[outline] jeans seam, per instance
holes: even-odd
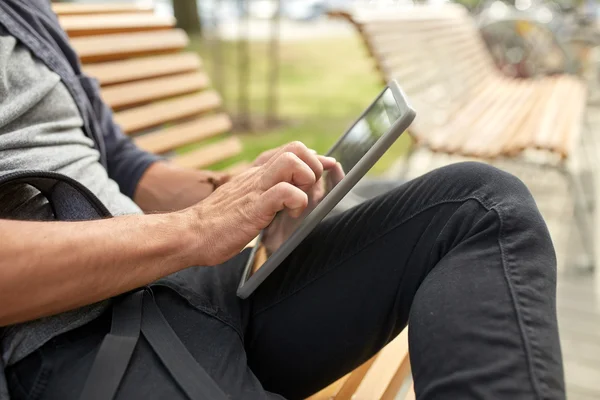
[[[275,306],[281,302],[289,298],[337,267],[349,258],[358,254],[378,240],[385,236],[419,214],[439,205],[458,202],[464,202],[470,200],[477,200],[485,209],[489,211],[490,207],[486,206],[484,202],[476,196],[467,196],[469,197],[457,198],[446,198],[422,208],[410,214],[385,231],[366,243],[362,246],[341,259],[326,271],[310,279],[303,285],[291,292],[286,293],[272,303],[258,310],[251,317],[255,317],[261,313]]]
[[[501,211],[496,207],[492,207],[492,210],[495,211],[500,222],[500,227],[497,238],[500,249],[503,270],[509,291],[517,321],[525,354],[531,384],[537,398],[542,398],[540,388],[534,366],[531,343],[531,339],[526,331],[528,328],[523,316],[523,308],[519,303],[516,289],[513,282],[506,258],[505,247],[503,244],[504,220]]]

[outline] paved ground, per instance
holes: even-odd
[[[568,394],[568,398],[574,400],[585,400],[600,399],[600,273],[580,268],[584,260],[581,239],[574,223],[571,191],[563,175],[552,168],[536,168],[519,166],[513,162],[497,162],[498,166],[519,176],[530,188],[547,223],[556,248],[558,263],[558,314]],[[407,177],[414,177],[434,168],[450,163],[464,160],[463,158],[434,155],[426,151],[415,153],[407,169]],[[589,135],[600,135],[600,108],[591,108],[587,111],[590,118],[590,125],[584,134]],[[596,188],[596,198],[600,198],[600,172],[596,174],[594,186],[591,179],[587,181],[586,188]],[[595,241],[596,260],[600,260],[600,230],[596,228]],[[600,156],[600,146],[588,141],[585,148],[593,154]],[[389,173],[397,176],[402,170],[406,171],[406,166],[399,165]],[[594,226],[599,226],[596,219]]]

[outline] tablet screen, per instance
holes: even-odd
[[[291,235],[301,223],[341,180],[359,161],[376,142],[389,131],[392,125],[403,115],[390,88],[387,88],[371,105],[362,116],[331,149],[327,155],[334,157],[340,163],[334,170],[326,171],[321,179],[309,194],[309,205],[299,218],[290,218],[286,212],[279,212],[269,226],[263,231],[259,248],[255,256],[255,262],[251,272],[256,271]]]

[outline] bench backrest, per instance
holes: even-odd
[[[81,60],[85,72],[100,81],[103,98],[115,113],[115,120],[122,128],[141,147],[149,151],[170,156],[174,162],[188,167],[203,168],[238,154],[241,150],[241,143],[237,137],[223,135],[231,129],[230,117],[220,111],[221,97],[210,86],[209,78],[202,68],[202,61],[196,53],[183,51],[190,41],[184,31],[174,28],[175,21],[172,17],[155,15],[151,8],[129,4],[54,4],[53,7]],[[210,144],[195,148],[197,143],[221,135],[221,141],[212,139]],[[191,149],[182,154],[181,148]]]
[[[498,75],[493,65],[493,61],[480,36],[474,22],[463,7],[455,4],[440,6],[413,6],[381,11],[365,11],[354,14],[342,13],[331,13],[335,16],[347,19],[358,29],[384,81],[397,79],[422,116],[427,115],[430,123],[442,124],[451,114],[456,105],[472,96],[489,77]],[[427,122],[418,117],[413,127]]]

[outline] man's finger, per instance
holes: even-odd
[[[273,163],[277,160],[280,155],[289,152],[295,154],[299,158],[313,171],[315,175],[317,180],[321,177],[323,170],[323,166],[317,155],[307,148],[302,142],[296,141],[287,144],[281,147],[275,155],[264,164],[267,166]]]
[[[335,158],[327,156],[319,155],[317,156],[322,165],[324,170],[328,170],[335,167],[337,162]]]
[[[274,148],[276,149],[271,149],[266,151],[262,153],[257,157],[253,163],[253,165],[258,166],[262,165],[269,161],[273,156],[279,152],[279,148]]]
[[[286,152],[277,156],[276,160],[265,166],[266,170],[262,178],[262,186],[264,191],[281,182],[287,182],[296,186],[305,191],[309,190],[315,183],[317,179],[313,170],[296,155],[290,152]]]
[[[285,209],[292,217],[296,218],[300,216],[308,204],[308,197],[306,193],[297,187],[287,182],[280,182],[266,191],[260,196],[259,207],[261,214],[271,219],[275,216],[276,213]]]
[[[336,163],[332,168],[328,170],[327,179],[327,185],[329,189],[333,188],[334,187],[345,177],[345,173],[340,163]]]

